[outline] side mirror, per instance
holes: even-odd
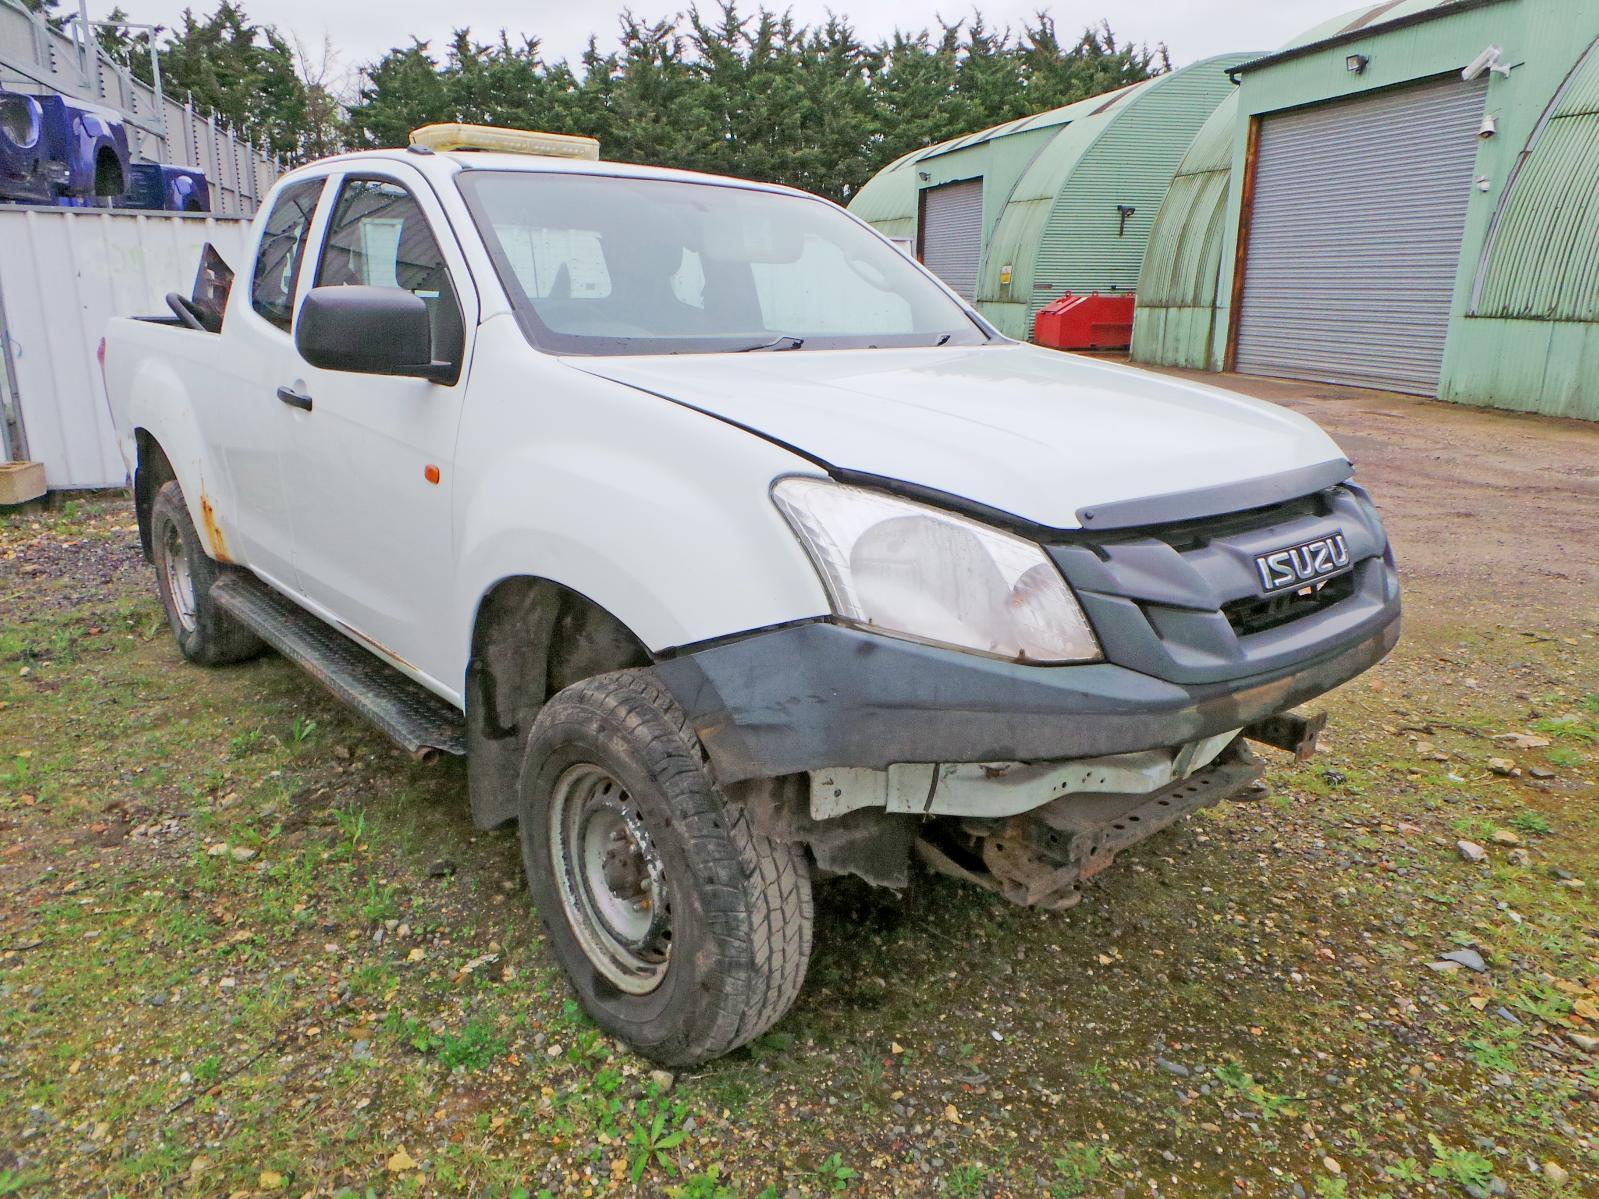
[[[316,287],[306,296],[295,325],[295,344],[302,357],[313,366],[329,370],[420,378],[452,384],[459,375],[458,364],[433,361],[431,320],[425,301],[403,289],[351,285]]]

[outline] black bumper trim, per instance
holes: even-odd
[[[1399,640],[1398,599],[1379,628],[1283,670],[1220,683],[1178,685],[1108,663],[1063,667],[1028,666],[912,643],[825,622],[787,626],[658,661],[655,671],[688,715],[724,783],[833,767],[883,768],[895,762],[1043,761],[1102,756],[1178,745],[1241,727],[1301,704],[1353,678],[1381,660]]]

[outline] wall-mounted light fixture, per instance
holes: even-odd
[[[930,178],[930,173],[926,171],[919,171],[917,174],[920,181],[927,182]]]
[[[1356,53],[1346,57],[1346,69],[1350,74],[1363,75],[1371,59],[1366,55]]]
[[[1132,206],[1118,204],[1117,209],[1119,214],[1120,222],[1119,232],[1118,236],[1125,236],[1125,231],[1128,220],[1136,213],[1136,208]]]

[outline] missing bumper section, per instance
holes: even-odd
[[[1153,792],[1139,795],[1085,794],[1065,796],[1032,811],[1004,820],[970,820],[927,824],[916,846],[919,857],[930,869],[985,887],[1020,905],[1062,910],[1080,901],[1080,883],[1107,868],[1118,853],[1176,822],[1185,815],[1252,789],[1263,773],[1264,765],[1241,741],[1235,741],[1211,766]]]

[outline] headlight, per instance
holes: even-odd
[[[775,483],[772,496],[816,564],[838,617],[888,634],[1014,660],[1044,664],[1093,661],[1102,657],[1098,643],[1069,587],[1038,544],[958,516],[878,492],[813,478],[789,477]]]

